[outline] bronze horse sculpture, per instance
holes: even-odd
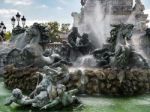
[[[46,27],[40,24],[36,23],[35,22],[32,26],[26,29],[22,32],[17,34],[17,33],[14,32],[11,39],[10,43],[14,44],[15,48],[10,51],[7,56],[7,64],[14,64],[14,62],[18,64],[15,65],[22,66],[27,66],[32,64],[42,66],[47,65],[52,63],[53,61],[51,57],[47,57],[43,56],[44,51],[45,49],[45,45],[49,42],[48,31]],[[18,56],[21,60],[16,62],[16,60],[12,56],[14,49],[18,49]],[[13,63],[12,61],[11,62],[8,60],[13,60],[11,59],[14,59]]]
[[[130,68],[137,67],[144,68],[149,66],[145,58],[135,50],[131,44],[129,44],[131,39],[132,39],[133,31],[134,26],[131,24],[119,24],[121,25],[112,26],[115,27],[111,32],[111,37],[109,41],[113,46],[115,54],[114,60],[112,62],[113,66],[124,68],[128,67]]]

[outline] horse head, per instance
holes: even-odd
[[[131,40],[133,34],[133,30],[134,26],[133,24],[127,24],[125,30],[126,38],[127,40]]]

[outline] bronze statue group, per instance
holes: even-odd
[[[72,31],[68,36],[68,41],[64,41],[62,42],[62,46],[59,52],[51,54],[48,50],[45,50],[45,51],[42,57],[41,56],[41,55],[37,58],[36,65],[40,67],[42,67],[42,71],[36,73],[37,76],[42,77],[42,79],[40,83],[38,83],[34,91],[28,96],[23,95],[22,91],[21,90],[17,88],[13,90],[12,95],[8,100],[5,105],[9,105],[13,103],[13,102],[24,106],[29,105],[36,108],[45,109],[52,108],[61,105],[64,107],[73,104],[79,104],[81,103],[75,95],[79,91],[78,88],[71,90],[67,90],[66,86],[62,84],[69,80],[69,74],[68,65],[72,67],[72,62],[82,55],[82,56],[92,54],[97,61],[97,63],[96,67],[102,68],[107,68],[116,67],[122,69],[137,67],[143,68],[148,67],[149,67],[146,61],[140,54],[136,53],[132,46],[128,45],[126,41],[130,41],[131,37],[132,37],[133,25],[129,24],[125,25],[126,24],[121,24],[119,25],[113,25],[113,29],[111,31],[111,37],[107,39],[107,43],[105,46],[104,44],[102,49],[95,49],[95,48],[91,43],[88,37],[88,34],[84,33],[82,36],[78,33],[78,29],[77,27],[73,27]],[[35,50],[29,49],[29,48],[33,46],[29,46],[28,50],[27,54],[30,53],[27,58],[31,58],[30,54],[34,54]],[[48,58],[45,62],[45,57],[52,59],[49,62]],[[77,39],[79,39],[79,42],[77,42]],[[40,60],[43,62],[38,62]],[[31,29],[34,30],[35,33],[35,29]]]
[[[37,72],[36,74],[42,77],[42,78],[41,82],[37,85],[34,91],[28,96],[23,95],[22,91],[21,90],[17,88],[12,91],[12,96],[9,98],[8,98],[6,103],[4,104],[8,106],[12,104],[13,103],[15,103],[22,106],[31,106],[35,108],[45,109],[49,109],[60,106],[60,107],[64,107],[76,104],[81,104],[77,97],[75,95],[78,91],[78,89],[68,90],[67,91],[65,85],[61,84],[61,82],[57,82],[56,78],[61,74],[67,75],[67,70],[64,74],[64,70],[53,69],[47,66],[44,66],[43,71],[44,72]]]
[[[47,56],[51,55],[52,64],[48,66],[45,65],[42,70],[42,72],[37,72],[36,75],[40,77],[42,77],[42,79],[40,83],[38,83],[34,91],[28,96],[23,95],[22,91],[18,88],[17,88],[12,91],[12,95],[7,101],[5,105],[11,105],[12,103],[16,103],[22,106],[31,106],[35,108],[46,109],[55,107],[59,105],[62,105],[63,107],[74,104],[79,104],[81,103],[77,97],[76,98],[75,94],[78,93],[78,89],[68,90],[67,89],[63,83],[69,80],[69,73],[68,68],[64,65],[72,65],[71,62],[71,52],[77,54],[77,52],[83,55],[89,54],[93,49],[92,45],[88,38],[88,34],[83,34],[83,36],[80,36],[79,32],[78,34],[78,28],[74,27],[73,27],[72,31],[68,36],[68,41],[64,41],[62,42],[62,46],[59,53],[58,54],[56,53],[51,54],[49,51],[50,50],[45,50],[44,54],[43,55],[49,57]],[[72,56],[76,59],[80,56],[78,55],[74,55]],[[80,40],[78,46],[77,43],[77,38],[81,39]],[[42,66],[41,62],[40,65]]]
[[[70,105],[77,104],[81,104],[81,103],[77,97],[76,98],[75,94],[78,93],[78,89],[68,90],[67,89],[65,85],[63,85],[63,83],[69,80],[69,74],[68,67],[64,66],[67,65],[71,65],[70,62],[70,58],[71,50],[75,52],[78,51],[80,52],[80,49],[85,50],[84,52],[87,53],[89,52],[87,48],[89,48],[90,43],[88,39],[88,35],[86,34],[85,33],[82,37],[78,34],[78,30],[77,28],[73,28],[73,30],[68,37],[68,43],[67,41],[63,41],[60,54],[55,53],[51,54],[49,51],[50,50],[45,50],[43,56],[48,57],[51,55],[50,57],[51,59],[51,65],[50,63],[47,67],[45,63],[36,64],[40,67],[44,66],[42,69],[42,71],[36,73],[37,76],[42,79],[40,83],[38,82],[36,87],[35,89],[29,96],[23,95],[22,90],[21,90],[18,88],[17,88],[12,91],[12,96],[9,98],[8,99],[5,105],[11,105],[12,103],[16,103],[22,106],[30,106],[35,108],[46,109],[55,107],[60,105],[63,107]],[[83,41],[80,41],[80,46],[77,46],[76,43],[78,37],[84,39],[80,39]],[[32,59],[31,53],[28,57],[30,59]],[[17,67],[21,65],[15,64],[16,68]]]

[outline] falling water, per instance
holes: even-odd
[[[96,65],[96,59],[92,56],[94,55],[88,55],[80,57],[79,57],[75,63],[74,62],[74,67],[95,67]]]
[[[143,33],[134,33],[132,37],[131,43],[135,51],[138,53],[148,61],[149,60],[146,54],[145,54],[143,49],[142,48],[141,43],[141,39],[140,38],[145,34]]]
[[[1,42],[0,45],[0,54],[4,54],[9,52],[11,48],[14,48],[14,45],[9,43],[10,42]]]
[[[100,48],[106,43],[106,40],[108,36],[110,31],[110,27],[111,15],[110,16],[111,10],[108,12],[107,11],[107,16],[105,10],[102,6],[101,2],[98,0],[87,0],[87,2],[84,9],[85,11],[84,10],[83,24],[81,24],[80,29],[81,33],[85,32],[89,34],[89,37],[99,49]],[[111,6],[110,7],[111,9]]]
[[[28,43],[29,43],[32,38],[26,33],[28,32],[23,32],[25,33],[22,33],[18,35],[17,34],[17,38],[15,35],[15,39],[12,35],[11,43],[13,43],[14,44],[16,48],[21,49],[23,49],[27,44]]]
[[[79,30],[81,34],[86,32],[87,33],[89,34],[89,37],[92,42],[98,48],[102,48],[102,46],[106,43],[107,37],[109,37],[110,32],[111,28],[110,26],[111,22],[111,6],[110,4],[109,9],[106,15],[105,9],[102,5],[100,1],[98,0],[87,0],[85,7],[84,5],[83,19],[83,23],[79,26]],[[74,64],[74,66],[81,66],[88,67],[92,67],[96,66],[96,61],[92,55],[85,55],[87,56],[80,57]]]

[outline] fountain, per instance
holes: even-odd
[[[116,96],[131,96],[148,92],[150,92],[150,74],[148,57],[145,53],[146,50],[142,48],[141,44],[139,43],[140,39],[143,35],[145,28],[146,30],[147,16],[143,13],[144,7],[140,1],[141,0],[136,0],[136,5],[133,7],[133,1],[129,0],[81,0],[82,7],[80,14],[76,13],[72,13],[74,20],[74,26],[71,33],[68,36],[68,41],[63,41],[61,49],[52,53],[50,49],[46,50],[46,46],[49,42],[46,27],[36,23],[27,29],[14,29],[11,42],[16,47],[11,49],[6,53],[4,66],[5,68],[4,78],[6,87],[11,89],[15,89],[11,95],[15,98],[7,103],[8,104],[15,102],[21,105],[31,104],[29,106],[45,109],[53,107],[60,103],[64,107],[73,103],[78,100],[74,95],[74,93],[92,95],[98,95],[102,94]],[[29,92],[33,91],[31,94],[29,99],[26,99],[24,103],[22,103],[22,92],[21,90]],[[147,29],[146,36],[149,37],[149,29]],[[20,96],[16,98],[16,94]],[[54,95],[57,93],[58,97]]]

